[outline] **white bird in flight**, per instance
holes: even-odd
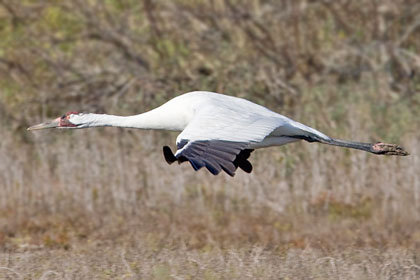
[[[301,140],[361,150],[376,154],[393,155],[409,155],[404,149],[395,144],[375,143],[364,143],[334,139],[312,128],[274,112],[262,106],[241,98],[210,92],[196,91],[177,96],[155,109],[138,115],[128,116],[119,116],[103,114],[70,112],[52,121],[32,126],[27,130],[35,130],[49,128],[69,128],[69,129],[112,126],[116,127],[181,131],[176,140],[177,150],[174,155],[168,146],[163,147],[163,154],[168,163],[189,161],[195,171],[205,166],[215,176],[223,170],[232,177],[238,167],[248,173],[252,172],[252,166],[248,159],[253,150],[273,146],[278,146]]]

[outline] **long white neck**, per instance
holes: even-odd
[[[166,110],[160,107],[155,109],[138,115],[128,116],[119,116],[103,114],[95,114],[91,113],[74,115],[71,117],[70,122],[75,124],[78,128],[99,127],[103,127],[108,126],[129,128],[146,129],[154,129],[178,131],[183,130],[190,120],[184,114]]]

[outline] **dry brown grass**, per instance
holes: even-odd
[[[352,279],[356,280],[365,279],[418,279],[420,267],[415,261],[420,254],[404,249],[389,249],[385,250],[371,249],[349,249],[328,254],[318,250],[309,248],[303,249],[293,249],[280,253],[276,253],[257,246],[242,249],[212,250],[189,250],[185,248],[174,250],[169,249],[151,250],[140,244],[133,246],[85,246],[68,252],[60,250],[36,250],[17,253],[0,253],[0,277],[8,279],[183,279],[337,279]]]
[[[420,66],[418,17],[420,6],[414,1],[381,2],[379,7],[362,0],[363,5],[350,1],[244,1],[240,6],[237,1],[93,1],[82,5],[81,1],[2,1],[0,8],[0,33],[0,91],[0,278],[45,279],[115,278],[124,279],[236,279],[250,278],[296,279],[419,279],[420,223],[420,105],[418,70]],[[251,176],[240,172],[233,178],[223,175],[214,177],[203,170],[195,173],[188,164],[167,166],[159,147],[173,143],[177,134],[116,129],[101,129],[28,133],[27,126],[70,110],[131,114],[149,109],[177,94],[195,89],[215,90],[251,99],[335,137],[356,140],[398,142],[412,154],[408,158],[383,157],[316,144],[300,143],[253,152],[252,159],[255,168]]]

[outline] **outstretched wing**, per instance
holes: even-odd
[[[216,175],[223,170],[230,175],[234,175],[235,170],[239,167],[247,172],[251,172],[252,166],[247,159],[254,148],[258,148],[277,145],[281,145],[303,139],[329,139],[329,137],[316,130],[274,112],[264,107],[243,99],[207,92],[191,93],[190,97],[196,102],[192,110],[193,118],[188,120],[188,124],[177,138],[177,150],[174,156],[169,147],[164,147],[165,159],[170,163],[176,161],[180,162],[189,161],[195,170],[205,167],[212,173]]]
[[[177,138],[177,151],[174,156],[169,147],[164,147],[164,155],[168,163],[189,161],[195,170],[205,167],[214,175],[219,174],[222,170],[233,177],[238,167],[247,172],[252,172],[252,166],[248,159],[252,151],[252,144],[260,142],[274,130],[279,126],[279,120],[273,117],[269,117],[253,112],[238,112],[233,107],[219,106],[207,106],[196,113],[193,119]]]
[[[163,150],[166,161],[170,164],[176,161],[180,162],[189,161],[194,169],[194,170],[198,170],[203,167],[206,167],[211,173],[215,175],[219,174],[222,170],[231,176],[234,176],[235,172],[238,167],[249,173],[252,171],[252,164],[247,160],[253,150],[251,149],[246,149],[246,143],[222,141],[202,141],[186,142],[185,146],[182,148],[174,155],[169,147],[165,146]]]

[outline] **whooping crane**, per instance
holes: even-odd
[[[375,143],[364,143],[334,139],[314,129],[254,103],[244,99],[211,92],[195,91],[175,97],[159,107],[141,114],[132,116],[119,116],[102,114],[70,112],[50,122],[42,123],[28,128],[28,130],[35,130],[49,128],[82,128],[111,126],[129,128],[181,131],[176,140],[177,150],[174,155],[168,146],[163,147],[163,154],[168,163],[189,161],[195,171],[205,166],[215,176],[223,170],[232,177],[238,167],[248,173],[252,172],[252,166],[248,159],[253,150],[266,147],[283,145],[300,140],[362,150],[375,154],[408,156],[408,154],[403,148],[395,144]]]

